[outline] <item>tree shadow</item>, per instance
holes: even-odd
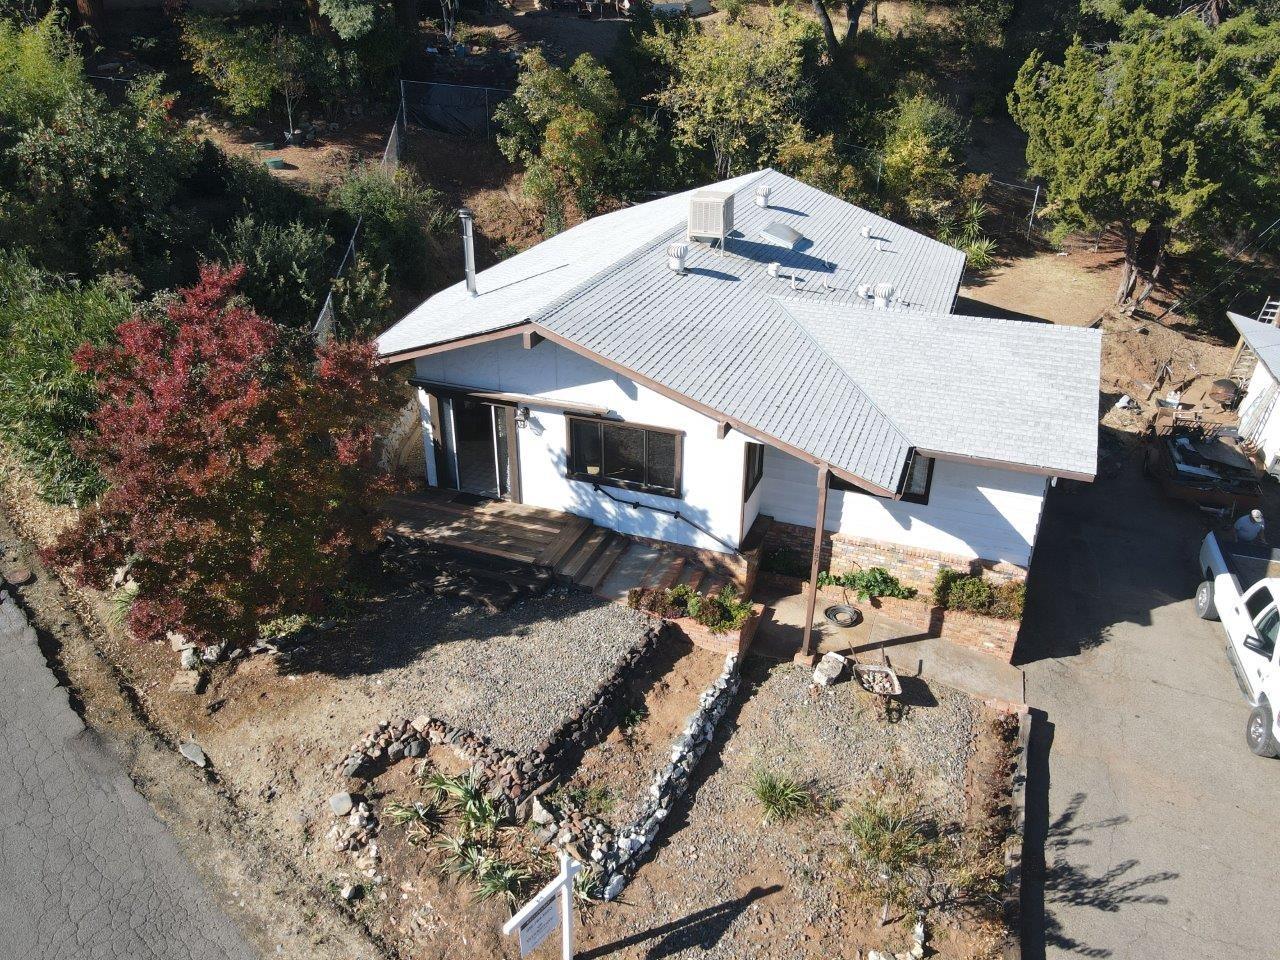
[[[1082,792],[1075,793],[1065,809],[1051,821],[1048,800],[1050,754],[1055,730],[1042,711],[1032,710],[1033,723],[1028,755],[1021,907],[1022,956],[1028,960],[1044,960],[1047,947],[1095,958],[1113,957],[1112,949],[1091,946],[1068,934],[1055,913],[1054,907],[1085,907],[1111,913],[1133,904],[1167,905],[1168,899],[1161,894],[1148,892],[1151,887],[1177,878],[1179,873],[1168,871],[1141,873],[1137,859],[1120,860],[1101,873],[1091,874],[1069,860],[1072,848],[1092,845],[1094,832],[1107,830],[1128,822],[1128,816],[1119,816],[1090,821],[1082,817],[1088,796]]]
[[[768,887],[755,887],[743,896],[697,911],[682,918],[589,950],[574,954],[580,960],[595,960],[658,938],[644,953],[645,960],[655,960],[675,956],[694,946],[703,951],[714,948],[732,924],[752,903],[781,891],[781,885],[774,884]]]

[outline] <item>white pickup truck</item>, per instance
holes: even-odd
[[[1199,555],[1199,569],[1203,578],[1195,597],[1195,610],[1202,619],[1221,621],[1227,637],[1227,654],[1237,679],[1252,708],[1245,728],[1248,747],[1258,756],[1273,757],[1280,755],[1280,728],[1277,713],[1280,708],[1280,666],[1277,662],[1277,640],[1280,630],[1280,551],[1261,544],[1229,542],[1210,532],[1203,542]]]

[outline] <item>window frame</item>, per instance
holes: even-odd
[[[628,421],[614,418],[565,413],[566,435],[566,452],[565,475],[567,479],[603,486],[607,486],[660,496],[670,499],[683,499],[683,450],[684,432],[676,429]],[[643,437],[645,482],[626,481],[598,475],[576,472],[575,467],[574,433],[573,426],[575,421],[596,424],[599,428],[603,471],[604,429],[609,426],[642,431]],[[662,434],[674,438],[674,466],[673,487],[654,486],[648,483],[648,437],[650,433]]]
[[[932,457],[923,457],[927,461],[925,485],[923,493],[909,493],[904,491],[898,499],[901,502],[922,505],[928,505],[930,496],[936,458]],[[867,496],[876,496],[833,474],[830,479],[831,488],[845,492],[852,492]],[[924,456],[913,451],[912,458],[908,463],[908,472],[916,458]],[[904,485],[908,475],[904,475]],[[880,499],[888,499],[881,497],[876,497]]]
[[[763,479],[764,475],[765,444],[752,441],[747,441],[744,446],[744,477],[743,500],[744,504],[749,500]],[[751,474],[752,454],[757,448],[759,452],[759,470],[753,478]]]

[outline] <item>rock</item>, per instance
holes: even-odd
[[[537,796],[532,799],[530,819],[536,824],[540,826],[548,826],[554,822],[554,817],[550,811],[543,805]]]
[[[342,899],[345,901],[351,901],[356,898],[358,888],[350,883],[341,888],[340,894]]]
[[[625,877],[619,873],[612,876],[604,887],[602,894],[603,901],[611,901],[617,898],[625,887],[626,883]]]
[[[221,659],[226,649],[226,643],[217,643],[203,647],[200,651],[199,656],[201,660],[207,663],[214,663]]]
[[[11,586],[17,587],[30,583],[33,579],[33,574],[30,568],[23,565],[17,565],[5,574],[4,579]]]
[[[183,633],[175,631],[168,631],[166,635],[174,652],[180,652],[194,647],[193,643],[187,639]]]
[[[204,686],[205,678],[199,671],[180,670],[175,673],[169,687],[169,692],[182,695],[198,695]]]
[[[342,792],[332,795],[329,799],[328,803],[331,811],[335,816],[346,816],[351,812],[354,806],[354,799],[350,793],[346,792]]]
[[[201,747],[193,741],[187,741],[180,745],[179,750],[181,755],[200,768],[205,768],[208,762],[205,754]]]
[[[350,756],[343,766],[342,775],[348,778],[357,777],[364,766],[366,761],[365,755],[361,753],[357,753]]]
[[[829,652],[823,656],[815,670],[813,676],[814,682],[822,686],[830,686],[834,684],[844,675],[848,662],[844,656],[834,652]]]
[[[193,647],[186,647],[181,652],[180,662],[183,670],[192,671],[199,669],[200,664],[200,658]]]
[[[427,753],[427,744],[421,739],[415,737],[405,742],[404,749],[404,756],[411,758],[419,758],[423,756]]]

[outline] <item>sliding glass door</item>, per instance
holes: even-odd
[[[445,398],[442,404],[442,419],[446,419],[445,440],[446,455],[452,474],[453,486],[464,492],[496,499],[510,497],[512,488],[512,412],[510,407],[491,404],[459,396]]]

